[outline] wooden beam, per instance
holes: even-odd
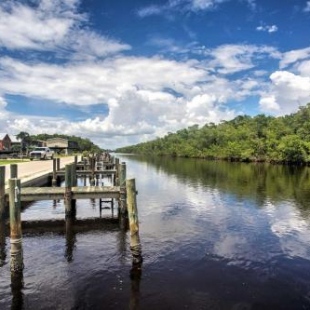
[[[91,175],[93,174],[98,175],[102,174],[103,175],[111,175],[116,174],[116,170],[96,170],[93,172],[90,170],[76,170],[76,174],[77,176],[84,175]],[[65,171],[60,170],[55,173],[59,176],[63,176],[65,175]]]
[[[80,187],[72,187],[72,199],[86,199],[113,198],[118,199],[120,196],[120,188],[111,186],[82,186]],[[21,192],[20,196],[22,201],[52,200],[64,199],[65,189],[64,187],[24,187],[26,188],[21,188]],[[6,197],[8,200],[8,196],[6,193]]]

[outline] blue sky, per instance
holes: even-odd
[[[277,116],[293,113],[310,101],[310,1],[302,0],[123,0],[116,1],[101,0],[1,0],[0,5],[0,132],[6,132],[12,135],[25,131],[31,134],[46,133],[60,133],[88,138],[103,148],[114,148],[149,140],[195,124],[216,123],[233,118],[240,114],[255,115],[262,113]]]

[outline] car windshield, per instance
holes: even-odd
[[[46,149],[42,147],[37,147],[39,148],[35,148],[34,151],[41,151]]]

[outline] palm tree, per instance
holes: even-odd
[[[21,140],[21,147],[22,153],[27,152],[27,149],[31,141],[31,139],[29,133],[25,132],[21,131],[23,132],[21,132],[15,136],[19,140]]]

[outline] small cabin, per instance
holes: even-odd
[[[51,138],[46,140],[46,146],[50,148],[68,148],[68,141],[67,139],[59,138]]]
[[[67,139],[55,137],[56,138],[51,138],[46,140],[46,146],[52,149],[56,152],[58,153],[64,151],[66,155],[73,151],[78,150],[78,144],[74,141],[70,141]]]

